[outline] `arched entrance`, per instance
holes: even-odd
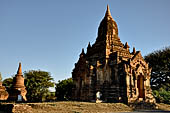
[[[145,97],[144,93],[145,95],[144,90],[144,76],[140,75],[139,74],[137,81],[137,89],[138,87],[139,98],[144,98]]]

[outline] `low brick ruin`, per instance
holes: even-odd
[[[8,92],[7,92],[5,87],[3,86],[1,80],[0,82],[0,101],[7,100],[8,96],[9,96]]]

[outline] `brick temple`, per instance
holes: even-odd
[[[112,17],[108,6],[104,17],[99,26],[98,31],[98,35],[96,41],[92,46],[89,42],[87,49],[87,52],[85,53],[83,48],[78,61],[75,65],[75,68],[73,69],[72,76],[74,84],[73,92],[72,96],[73,100],[86,101],[96,101],[96,94],[100,91],[100,100],[104,102],[122,102],[127,104],[137,102],[143,101],[142,102],[154,103],[156,101],[152,95],[152,91],[150,85],[150,78],[151,70],[146,62],[142,56],[140,51],[136,51],[134,47],[131,53],[129,49],[130,47],[127,42],[124,45],[120,40],[118,33],[118,29],[117,25],[115,21]]]

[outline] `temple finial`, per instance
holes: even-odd
[[[135,47],[133,47],[133,52],[131,53],[135,54],[136,52]]]
[[[107,5],[107,9],[105,15],[106,16],[111,16],[110,9],[109,10],[109,5]]]
[[[84,54],[84,48],[82,48],[82,54]]]
[[[84,57],[85,54],[84,49],[83,47],[82,49],[82,53],[81,51],[80,57]]]
[[[92,47],[91,46],[90,42],[89,41],[88,48]]]
[[[18,75],[22,75],[22,72],[21,63],[20,61],[17,73]]]
[[[128,49],[129,48],[130,48],[127,42],[126,41],[124,48]]]

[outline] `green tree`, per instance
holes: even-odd
[[[162,85],[168,86],[170,82],[170,47],[168,48],[167,48],[153,52],[149,54],[146,56],[145,57],[146,62],[149,62],[149,66],[152,67],[151,78],[151,83],[152,89],[158,89],[162,87]]]
[[[56,94],[57,100],[70,100],[71,98],[73,85],[73,81],[72,78],[70,78],[60,81],[59,80],[57,84],[56,85]]]
[[[5,86],[7,90],[8,92],[12,86],[13,82],[13,79],[11,78],[5,78],[7,79],[3,80],[3,86]]]
[[[48,94],[46,96],[46,101],[55,101],[56,99],[55,92],[48,92]]]
[[[44,101],[49,92],[49,87],[54,87],[54,84],[53,79],[50,74],[51,73],[39,70],[33,70],[25,72],[24,71],[25,83],[26,88],[27,92],[27,96],[26,94],[28,101],[36,102],[43,101]]]
[[[157,102],[161,103],[165,103],[170,104],[170,91],[167,91],[166,88],[161,87],[161,88],[157,90],[153,90],[153,93],[155,97]]]
[[[168,48],[165,48],[161,50],[156,51],[151,53],[146,56],[145,57],[146,62],[149,62],[149,66],[152,67],[151,78],[151,87],[154,91],[153,92],[158,102],[170,103],[169,94],[170,96],[170,47],[166,47]]]

